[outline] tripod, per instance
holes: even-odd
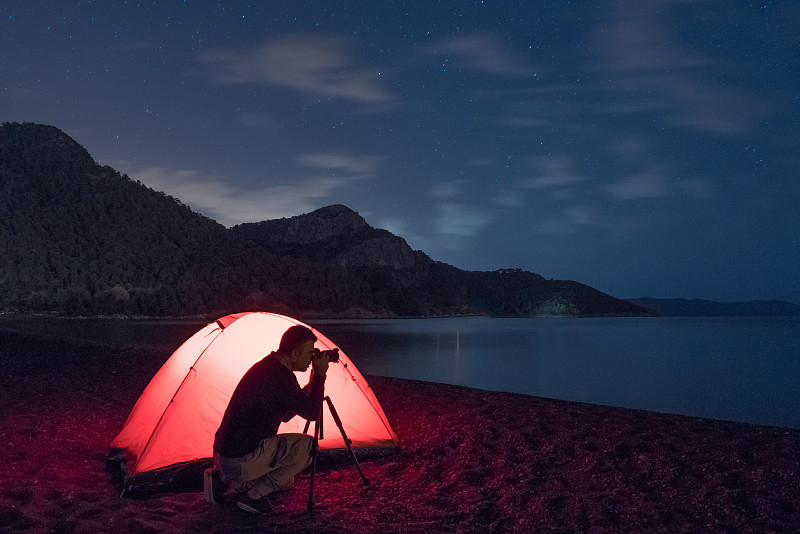
[[[311,453],[312,457],[312,469],[309,490],[309,495],[307,507],[308,512],[312,512],[314,508],[314,502],[313,498],[317,465],[317,460],[319,449],[319,440],[324,439],[323,432],[323,410],[325,402],[341,434],[345,444],[356,466],[365,486],[370,486],[370,482],[365,475],[355,454],[351,445],[351,441],[347,436],[340,418],[329,396],[324,396],[323,400],[320,404],[318,414],[316,419]],[[304,433],[308,432],[310,421],[306,421]]]

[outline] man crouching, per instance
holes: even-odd
[[[312,437],[306,434],[277,434],[280,423],[298,415],[309,420],[316,420],[320,410],[329,360],[325,353],[315,355],[314,344],[316,337],[309,328],[298,325],[289,328],[283,335],[278,349],[252,366],[243,377],[235,389],[215,437],[214,447],[214,468],[206,470],[204,476],[204,498],[211,503],[218,504],[225,491],[230,488],[241,492],[237,504],[240,509],[253,513],[268,513],[275,508],[267,496],[275,492],[291,489],[295,476],[311,463]],[[302,390],[293,371],[306,372],[313,359],[312,374],[308,385]]]

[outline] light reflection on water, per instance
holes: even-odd
[[[523,319],[462,318],[384,320],[308,321],[341,348],[363,373],[455,384],[484,389],[522,393],[546,397],[756,423],[800,428],[800,396],[796,392],[800,379],[800,318],[667,318]],[[186,339],[203,326],[206,321],[18,319],[0,318],[0,327],[100,342],[137,345],[163,349],[166,357]]]
[[[497,391],[509,391],[559,399],[800,428],[800,396],[796,393],[800,378],[800,318],[678,318],[508,319],[468,318],[425,320],[322,322],[313,325],[342,347],[364,373],[449,383]]]

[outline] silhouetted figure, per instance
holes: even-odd
[[[308,328],[298,325],[289,328],[282,336],[278,350],[271,353],[249,369],[235,389],[215,437],[214,448],[214,468],[205,470],[204,479],[204,496],[208,502],[218,504],[222,496],[228,488],[241,492],[236,506],[251,513],[267,513],[275,508],[268,496],[273,493],[290,489],[293,485],[295,476],[311,463],[312,436],[305,434],[276,434],[281,423],[297,415],[310,420],[315,420],[320,411],[329,361],[328,355],[314,350],[315,334]],[[311,363],[313,371],[308,385],[302,390],[293,371],[306,371]]]

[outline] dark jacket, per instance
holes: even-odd
[[[273,352],[250,368],[236,387],[215,437],[214,448],[220,455],[232,458],[242,457],[254,451],[262,440],[277,434],[280,423],[298,415],[309,420],[315,420],[321,406],[325,377],[313,376],[306,388],[301,389],[293,372],[280,363]]]

